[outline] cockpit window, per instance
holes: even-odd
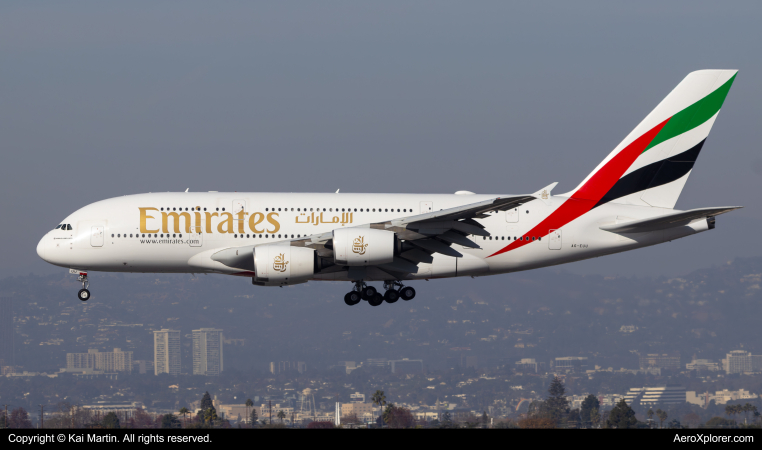
[[[56,227],[54,228],[56,229],[60,229],[63,225],[64,224],[60,224]]]
[[[72,226],[69,224],[67,224],[66,230],[72,230]]]

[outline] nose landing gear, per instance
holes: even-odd
[[[82,283],[83,288],[78,291],[78,297],[80,301],[85,301],[89,300],[91,294],[89,290],[88,291],[89,285],[89,281],[86,272],[80,272],[77,281],[83,282]]]

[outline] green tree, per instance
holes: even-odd
[[[391,418],[392,413],[395,407],[396,406],[392,403],[387,403],[382,415],[383,422],[388,424]]]
[[[580,425],[581,420],[580,411],[579,409],[575,409],[570,411],[567,417],[567,427],[570,428],[578,428]]]
[[[445,411],[442,416],[442,427],[445,428],[452,428],[453,425],[451,415],[449,411]]]
[[[590,421],[591,425],[593,428],[597,428],[600,426],[601,422],[601,415],[599,407],[594,407],[590,412]]]
[[[593,410],[596,409],[596,410],[600,408],[600,403],[597,397],[593,394],[589,394],[583,401],[581,405],[580,412],[580,419],[584,427],[585,426],[590,426],[592,422],[592,417],[591,415]]]
[[[120,422],[118,417],[116,413],[112,411],[106,414],[103,419],[102,424],[103,428],[112,429],[120,429]]]
[[[250,414],[250,423],[252,427],[258,423],[258,418],[256,408],[252,408]]]
[[[637,423],[637,419],[635,417],[635,412],[628,406],[623,398],[622,398],[610,412],[606,421],[607,428],[615,428],[619,429],[634,428]]]
[[[209,428],[213,428],[214,422],[218,420],[218,417],[216,413],[216,409],[213,407],[211,407],[204,411],[204,422],[208,424]]]
[[[281,410],[279,410],[276,416],[280,419],[281,423],[282,424],[286,416],[285,412]]]
[[[551,382],[548,391],[549,395],[547,400],[544,403],[545,417],[553,419],[557,423],[568,414],[569,410],[568,401],[565,395],[565,388],[561,379],[556,375]]]
[[[250,409],[253,405],[253,401],[251,399],[247,399],[245,403],[245,405],[247,409],[247,417],[251,417],[249,411],[249,407]]]
[[[666,419],[668,418],[668,414],[664,411],[660,409],[657,409],[656,414],[656,415],[660,422],[660,428],[663,428],[663,424]]]
[[[384,391],[380,390],[378,390],[371,396],[372,403],[379,407],[383,407],[386,403],[386,398],[384,394]]]
[[[650,427],[653,420],[653,417],[655,413],[650,407],[647,412],[647,416],[649,420],[649,427]]]
[[[481,418],[482,426],[482,428],[487,428],[489,424],[489,418],[486,412],[487,411],[483,411],[483,414]]]
[[[181,423],[174,414],[166,414],[162,416],[161,423],[161,428],[181,428]]]
[[[184,427],[187,426],[186,416],[189,412],[189,411],[186,407],[182,407],[178,412],[183,416],[183,420],[184,424],[183,425]]]
[[[203,395],[201,400],[200,409],[203,413],[209,409],[214,407],[213,402],[210,395],[207,390]]]

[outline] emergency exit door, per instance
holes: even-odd
[[[520,216],[518,207],[505,210],[505,214],[506,222],[511,223],[517,223],[519,220],[519,216]]]
[[[562,246],[562,230],[558,229],[549,230],[548,243],[550,250],[560,250]]]

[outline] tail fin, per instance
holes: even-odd
[[[569,193],[572,198],[596,201],[596,206],[609,202],[668,208],[673,208],[684,186],[701,149],[709,133],[736,75],[737,70],[703,70],[690,73],[607,157],[575,190]]]

